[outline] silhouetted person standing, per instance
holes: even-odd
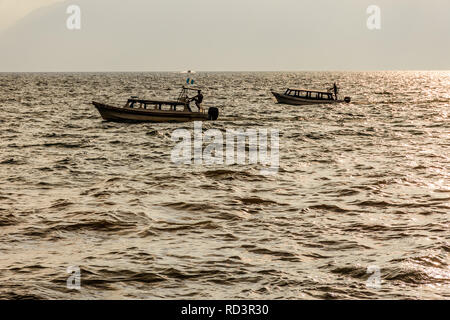
[[[336,83],[334,83],[333,86],[333,90],[335,97],[336,100],[338,100],[338,94],[339,90]]]

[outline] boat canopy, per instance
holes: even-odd
[[[148,105],[168,105],[173,106],[186,105],[188,101],[185,100],[189,97],[187,97],[187,91],[202,91],[202,88],[198,87],[187,87],[183,86],[179,97],[177,101],[171,100],[157,100],[139,99],[138,97],[134,96],[129,99],[128,100],[128,104],[141,103],[139,104]]]
[[[285,95],[290,96],[296,98],[308,99],[323,100],[334,100],[333,95],[331,92],[322,91],[318,90],[300,89],[287,89],[285,93]]]
[[[185,103],[180,101],[154,100],[145,100],[141,99],[131,98],[132,99],[128,99],[128,104],[134,103],[138,103],[146,105],[170,105],[172,106],[185,105]]]
[[[286,90],[293,91],[303,92],[320,93],[327,94],[331,92],[320,90],[314,90],[298,88],[289,88]]]

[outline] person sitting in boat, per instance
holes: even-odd
[[[201,105],[203,101],[204,98],[201,92],[201,90],[198,90],[198,95],[192,98],[193,101],[195,101],[195,103],[199,111],[203,110],[202,109]]]

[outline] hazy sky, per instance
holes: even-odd
[[[23,0],[0,0],[0,71],[124,71],[231,70],[347,70],[450,69],[450,0],[212,0]],[[73,3],[81,7],[81,30],[67,30],[67,7]],[[381,30],[369,30],[366,25],[369,15],[365,11],[371,4],[381,7]]]
[[[4,29],[15,23],[22,18],[34,10],[47,5],[60,1],[62,2],[64,0],[0,0],[0,30]]]

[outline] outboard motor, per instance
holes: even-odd
[[[217,120],[219,115],[219,111],[218,108],[214,107],[210,107],[208,111],[208,120],[212,120],[213,121]]]
[[[344,100],[344,102],[349,103],[351,102],[351,98],[349,97],[345,97]]]

